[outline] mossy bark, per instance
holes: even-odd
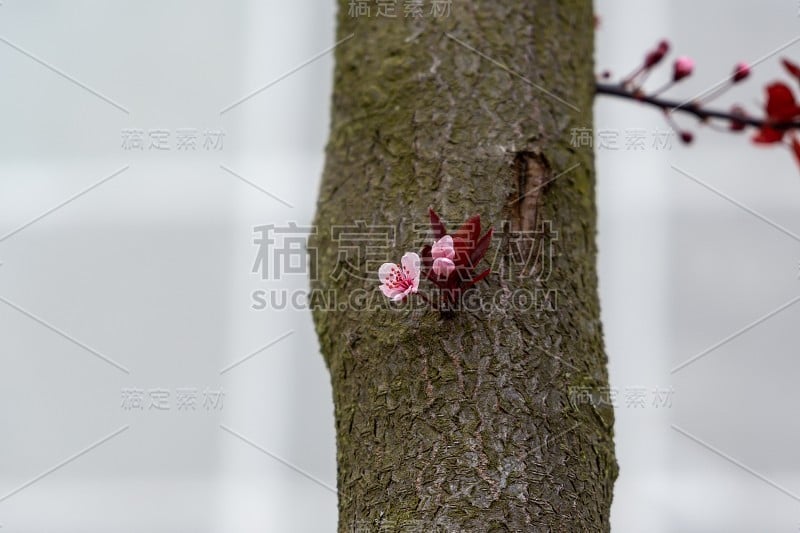
[[[617,473],[613,447],[613,414],[608,406],[571,401],[572,386],[598,390],[608,386],[597,293],[593,154],[570,144],[571,129],[592,127],[593,67],[593,12],[590,0],[454,1],[448,16],[433,16],[427,1],[423,18],[404,17],[404,2],[397,2],[397,18],[374,17],[350,16],[348,0],[339,1],[338,39],[354,36],[337,47],[331,129],[312,246],[319,265],[312,271],[312,288],[346,302],[351,295],[371,291],[370,303],[385,300],[364,255],[344,254],[334,226],[375,225],[395,228],[395,241],[383,260],[397,262],[404,251],[418,251],[423,244],[413,226],[426,223],[428,207],[436,209],[451,228],[476,213],[497,232],[488,256],[495,272],[474,290],[482,299],[496,303],[483,311],[460,310],[447,320],[430,310],[383,305],[369,311],[358,305],[313,311],[322,352],[331,374],[336,418],[340,531],[608,531],[613,484]],[[526,275],[512,248],[515,232],[536,230],[549,227],[553,253],[545,275]],[[520,289],[544,296],[532,310],[512,300]],[[340,274],[345,260],[353,262],[360,275]]]

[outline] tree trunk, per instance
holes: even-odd
[[[316,250],[318,267],[312,270],[312,305],[317,295],[335,298],[315,307],[314,316],[322,352],[331,374],[336,416],[340,531],[606,531],[617,468],[613,449],[613,411],[607,403],[575,401],[574,390],[607,391],[608,382],[597,298],[593,153],[570,145],[572,128],[592,128],[593,68],[593,14],[591,1],[526,0],[456,1],[447,15],[433,16],[426,1],[422,18],[405,17],[404,2],[396,2],[396,18],[377,18],[373,1],[371,17],[350,15],[348,1],[339,1],[338,39],[354,36],[337,47],[331,129],[311,248]],[[429,308],[392,304],[378,291],[377,266],[431,242],[416,230],[428,221],[428,207],[434,207],[451,228],[477,213],[496,233],[485,262],[494,272],[471,291],[488,306],[483,310],[461,309],[448,318]],[[387,249],[357,243],[351,234],[374,235],[376,226],[395,239]],[[532,307],[519,296],[527,294],[537,297]]]

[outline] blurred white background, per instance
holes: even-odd
[[[6,126],[0,135],[0,527],[8,532],[336,531],[335,452],[330,386],[307,311],[252,309],[252,291],[279,288],[302,291],[308,282],[301,274],[267,282],[253,272],[255,225],[307,226],[312,218],[328,125],[331,84],[334,6],[331,2],[70,2],[3,0],[0,6],[0,113]],[[657,111],[601,97],[595,106],[596,129],[619,133],[620,149],[597,149],[601,297],[612,385],[617,394],[617,452],[621,470],[612,511],[614,531],[683,532],[797,531],[800,526],[800,429],[797,422],[797,329],[800,306],[787,305],[798,296],[800,170],[785,148],[754,148],[747,139],[701,128],[692,146],[653,147],[653,134],[669,129]],[[777,62],[781,56],[800,58],[798,3],[793,0],[730,2],[599,0],[595,7],[602,20],[597,36],[597,68],[625,75],[662,36],[697,61],[695,75],[667,94],[689,98],[727,77],[736,60],[755,61],[786,47],[756,67],[752,78],[718,100],[720,108],[738,101],[757,111],[764,83],[783,75]],[[642,129],[648,137],[644,150],[625,150],[625,134]],[[669,75],[667,67],[647,85],[657,87]],[[777,310],[775,314],[736,336],[742,329]],[[130,402],[142,393],[144,409]],[[736,206],[724,194],[763,216]]]

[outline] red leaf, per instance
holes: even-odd
[[[433,257],[431,254],[431,244],[427,244],[423,246],[419,253],[419,256],[422,262],[422,269],[433,267]]]
[[[455,256],[453,260],[456,266],[462,266],[467,267],[471,265],[469,261],[472,247],[469,242],[457,235],[453,237]]]
[[[420,253],[421,263],[421,267],[422,275],[429,279],[433,279],[433,275],[432,268],[433,259],[431,253],[431,245],[424,245]]]
[[[767,97],[766,112],[769,119],[776,122],[790,121],[800,113],[800,109],[796,103],[791,89],[783,83],[777,82],[767,86]]]
[[[782,140],[784,133],[783,131],[774,129],[768,126],[763,126],[759,131],[753,138],[753,142],[760,144],[765,144],[779,142]]]
[[[457,266],[465,266],[470,267],[470,257],[477,243],[478,238],[480,234],[480,216],[476,215],[467,220],[456,232],[452,234],[455,256],[453,260]]]
[[[465,288],[470,287],[476,284],[480,281],[487,277],[491,272],[491,269],[487,269],[480,274],[474,277],[472,280],[465,284]]]
[[[785,58],[782,58],[782,64],[790,74],[796,78],[800,79],[800,67],[796,64]]]
[[[435,240],[439,240],[446,235],[446,229],[444,225],[441,221],[437,213],[431,208],[429,210],[431,225]]]
[[[426,245],[421,249],[420,256],[424,263],[426,259],[429,260],[432,264],[432,256],[431,252],[432,246],[430,245]]]
[[[799,165],[800,163],[800,139],[799,141],[797,135],[792,136],[792,144],[791,142],[792,150]]]
[[[493,232],[493,228],[490,228],[488,232],[484,236],[480,238],[471,254],[470,259],[470,264],[473,266],[478,264],[481,260],[485,254],[491,241]]]
[[[467,220],[456,232],[454,235],[454,240],[458,237],[461,241],[461,245],[465,247],[466,250],[471,251],[476,245],[481,232],[481,224],[479,215],[475,215]]]

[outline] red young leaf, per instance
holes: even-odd
[[[484,279],[486,277],[491,273],[491,269],[487,269],[480,274],[474,277],[472,280],[465,284],[465,287],[470,287],[476,284],[480,281]]]
[[[434,210],[430,209],[431,226],[436,240],[435,244],[424,246],[420,253],[422,265],[422,275],[426,277],[440,289],[443,303],[456,303],[465,289],[472,286],[490,274],[491,268],[476,276],[474,270],[476,264],[482,260],[488,249],[493,235],[493,229],[489,229],[485,236],[481,236],[481,225],[480,216],[476,215],[467,220],[458,230],[448,236],[444,225]],[[444,263],[445,259],[453,262],[448,268]],[[439,265],[434,270],[434,264]]]
[[[439,240],[446,235],[446,229],[444,225],[441,221],[437,213],[431,208],[429,210],[431,225],[435,240]]]
[[[800,107],[797,106],[791,89],[783,83],[777,82],[767,86],[767,97],[766,112],[769,119],[776,122],[790,121],[800,113]]]
[[[782,64],[790,74],[796,78],[800,79],[800,67],[796,64],[785,58],[782,58]]]
[[[424,245],[420,252],[420,257],[422,258],[423,264],[424,264],[426,260],[430,263],[432,263],[432,256],[431,252],[432,246],[430,245]]]
[[[471,251],[476,246],[481,230],[480,215],[475,215],[467,220],[455,233],[453,236],[455,241],[457,238],[461,240],[461,244],[466,250]]]
[[[792,136],[792,142],[791,142],[793,154],[794,154],[799,165],[800,163],[800,139],[799,141],[797,135]]]
[[[779,142],[782,140],[784,133],[783,131],[774,129],[768,126],[763,126],[759,131],[753,138],[753,142],[760,144],[765,144]]]
[[[458,235],[453,236],[453,241],[455,256],[453,259],[454,263],[458,266],[469,266],[469,260],[471,251],[473,244],[467,240]]]
[[[433,259],[431,253],[431,245],[425,245],[420,252],[421,263],[421,267],[422,275],[430,279],[434,279],[435,277],[432,272],[432,268]]]
[[[791,89],[786,85],[780,82],[775,82],[766,87],[767,97],[767,102],[765,108],[768,121],[775,123],[789,122],[795,119],[800,113],[800,106],[798,106]],[[765,124],[753,138],[754,143],[773,143],[781,141],[786,130],[776,128]]]
[[[484,236],[480,238],[476,244],[474,249],[471,254],[470,259],[470,264],[473,266],[478,264],[481,260],[485,254],[491,241],[493,232],[493,228],[490,228],[488,232]]]

